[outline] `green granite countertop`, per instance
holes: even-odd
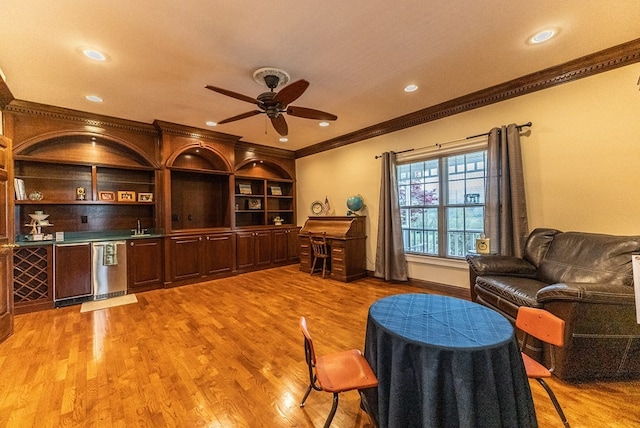
[[[122,230],[118,231],[84,232],[64,232],[64,240],[45,240],[35,241],[27,240],[25,235],[19,235],[15,242],[20,246],[31,246],[54,245],[80,243],[86,243],[104,241],[110,241],[136,239],[155,238],[166,236],[161,233],[157,233],[153,231],[142,234],[135,234],[130,230]]]

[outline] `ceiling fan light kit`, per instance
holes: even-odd
[[[282,70],[271,67],[266,67],[256,70],[253,75],[254,80],[268,87],[270,91],[262,93],[255,98],[217,87],[206,84],[206,88],[230,97],[257,105],[260,110],[255,110],[247,112],[219,121],[218,125],[243,119],[263,113],[267,115],[276,131],[283,137],[288,135],[288,126],[283,114],[309,119],[328,121],[336,120],[338,116],[322,111],[303,107],[289,106],[289,104],[299,98],[309,86],[309,82],[303,79],[294,82],[283,88],[278,92],[274,92],[275,88],[289,82],[290,78],[289,74]]]

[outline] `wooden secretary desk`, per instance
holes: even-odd
[[[366,267],[366,216],[314,216],[308,218],[299,234],[300,246],[300,271],[310,272],[312,261],[312,256],[309,238],[309,234],[319,234],[326,232],[327,243],[330,248],[330,263],[331,269],[330,278],[340,281],[348,282],[367,276]]]

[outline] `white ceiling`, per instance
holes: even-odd
[[[397,0],[333,0],[315,1],[281,0],[262,1],[248,0],[108,0],[3,0],[0,12],[0,67],[14,98],[148,123],[155,119],[242,136],[243,141],[294,150],[324,141],[555,65],[635,39],[640,38],[640,0]],[[270,65],[288,71],[292,80],[305,79],[312,83],[305,93],[291,105],[313,108],[338,115],[338,120],[325,129],[318,126],[318,121],[288,116],[289,141],[282,144],[264,114],[207,129],[205,121],[216,121],[252,110],[257,106],[204,89],[206,83],[253,97],[266,90],[252,79],[253,70]],[[528,37],[549,27],[558,30],[558,36],[543,45],[527,44]],[[88,61],[79,51],[87,46],[107,53],[109,59],[102,63]],[[101,96],[105,102],[96,105],[83,99],[89,93]],[[411,82],[419,85],[418,91],[407,95],[402,89]]]

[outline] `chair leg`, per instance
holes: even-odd
[[[311,268],[310,274],[313,275],[314,272],[317,259],[318,258],[314,256],[313,261]]]
[[[329,428],[334,417],[338,406],[338,401],[339,397],[338,393],[334,393],[333,398],[333,404],[330,412],[324,425],[324,428]]]
[[[310,393],[312,389],[312,385],[310,384],[300,404],[301,409],[303,407],[304,407],[306,400],[310,394]]]
[[[538,378],[538,381],[543,387],[547,392],[555,408],[563,423],[566,428],[570,428],[569,422],[567,420],[555,395],[551,389],[546,382],[542,379]]]
[[[327,260],[325,257],[323,260],[322,274],[322,278],[325,279],[325,275],[326,269]]]

